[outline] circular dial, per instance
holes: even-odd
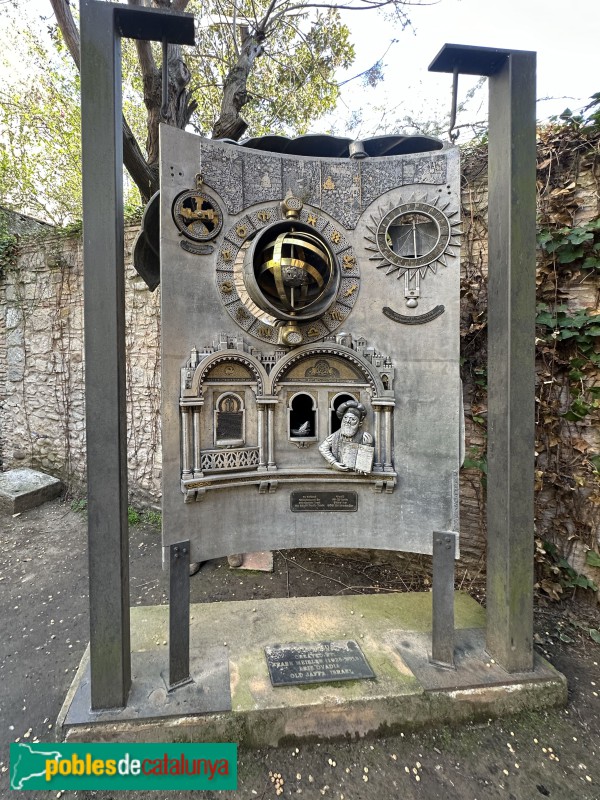
[[[222,213],[216,202],[208,196],[198,191],[186,191],[179,195],[173,203],[172,215],[175,223],[181,232],[187,237],[195,241],[207,241],[217,236],[222,226]]]
[[[453,248],[458,246],[457,232],[453,229],[460,223],[451,219],[459,213],[446,214],[447,205],[441,208],[434,202],[412,200],[391,208],[377,220],[372,218],[373,226],[367,226],[370,233],[366,238],[373,246],[367,248],[375,253],[370,260],[379,261],[378,268],[387,267],[386,275],[397,272],[399,277],[408,270],[411,274],[418,269],[423,276],[428,269],[435,273],[438,262],[446,266],[445,254],[454,255]]]
[[[343,325],[358,299],[360,284],[358,260],[340,225],[315,209],[303,206],[296,219],[282,219],[283,210],[279,204],[264,207],[248,213],[226,231],[218,252],[216,267],[217,288],[223,306],[235,322],[252,336],[274,345],[282,343],[291,347],[324,338]]]
[[[264,232],[258,234],[249,249],[245,259],[244,276],[249,295],[260,308],[280,320],[300,320],[313,319],[321,316],[334,301],[339,281],[339,271],[336,260],[326,240],[312,228],[304,223],[294,220],[288,220],[270,225]]]

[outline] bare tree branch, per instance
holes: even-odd
[[[242,43],[240,54],[234,66],[229,72],[225,80],[223,88],[223,98],[220,115],[213,127],[212,138],[229,138],[237,140],[241,137],[247,128],[247,124],[239,113],[248,100],[247,81],[255,60],[263,53],[264,34],[257,32],[252,35],[248,35]]]

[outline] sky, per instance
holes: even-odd
[[[600,0],[440,0],[433,3],[407,7],[414,28],[402,31],[379,13],[346,12],[345,20],[352,26],[357,58],[351,70],[343,77],[348,78],[366,69],[384,53],[393,37],[397,39],[384,58],[385,81],[375,89],[364,89],[359,81],[352,81],[344,87],[336,119],[327,119],[343,134],[346,116],[369,105],[381,107],[377,113],[370,112],[362,127],[361,133],[371,133],[370,126],[410,115],[425,119],[429,117],[444,118],[450,111],[452,75],[428,73],[427,68],[445,43],[537,51],[537,116],[541,121],[566,109],[579,109],[586,104],[590,95],[600,91],[600,48],[598,44],[598,32],[600,25]],[[456,123],[468,124],[472,119],[486,119],[487,87],[483,87]],[[459,81],[459,102],[476,82],[473,76],[460,76]],[[540,100],[547,97],[555,100]]]
[[[339,76],[345,82],[337,110],[313,125],[314,131],[326,131],[355,136],[398,131],[407,116],[421,121],[430,119],[443,120],[450,111],[452,75],[428,73],[428,66],[445,43],[474,45],[536,51],[538,59],[537,119],[544,120],[568,107],[575,111],[582,108],[593,93],[600,91],[600,50],[598,43],[600,0],[415,0],[407,8],[413,26],[404,30],[379,12],[343,12],[345,21],[350,25],[357,58],[351,69]],[[487,87],[483,84],[458,117],[457,124],[467,126],[474,121],[487,121]],[[361,80],[352,78],[372,66],[384,54],[384,81],[374,88],[363,86]],[[53,20],[49,0],[18,0],[19,7]],[[478,81],[472,75],[459,78],[459,103]],[[459,143],[469,138],[469,127],[464,127]]]

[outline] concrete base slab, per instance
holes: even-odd
[[[82,663],[57,723],[57,735],[67,741],[235,741],[246,747],[278,746],[295,742],[382,735],[424,726],[487,718],[526,709],[538,709],[566,703],[566,679],[540,658],[535,672],[520,676],[497,675],[482,659],[484,611],[470,596],[460,593],[454,595],[457,636],[456,670],[428,671],[427,652],[431,634],[431,593],[295,598],[192,605],[190,638],[194,652],[205,654],[218,646],[209,662],[228,664],[231,711],[222,710],[223,691],[219,690],[212,709],[201,705],[213,691],[208,682],[209,669],[193,683],[171,693],[185,692],[185,701],[168,700],[157,666],[167,660],[168,606],[132,607],[132,643],[135,678],[128,708],[119,712],[90,713],[89,708],[89,688],[85,689],[86,666]],[[373,679],[275,687],[271,686],[264,648],[275,643],[336,641],[347,639],[356,640],[377,677]],[[483,683],[481,670],[491,678]]]
[[[60,480],[44,473],[28,468],[17,468],[0,473],[0,509],[12,514],[19,513],[38,506],[57,497],[61,492],[63,487]]]
[[[75,689],[72,695],[62,725],[84,725],[92,721],[99,723],[130,721],[134,719],[157,719],[167,717],[179,717],[231,710],[230,682],[227,651],[225,647],[213,647],[204,652],[190,651],[190,670],[192,681],[170,692],[168,684],[168,653],[155,650],[132,653],[132,685],[127,708],[91,712],[89,646],[82,660],[74,685]]]
[[[245,553],[243,562],[241,566],[234,569],[252,571],[273,572],[273,568],[274,560],[272,551],[257,551],[259,552]]]
[[[485,652],[485,631],[481,629],[465,629],[455,631],[454,670],[431,662],[431,637],[426,634],[412,632],[398,637],[397,648],[402,658],[426,691],[451,690],[458,688],[476,688],[490,686],[507,686],[532,682],[553,680],[557,673],[539,654],[534,654],[534,669],[528,672],[508,673]]]

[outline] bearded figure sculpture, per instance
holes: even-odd
[[[372,469],[374,449],[373,444],[373,437],[370,433],[361,430],[366,414],[364,405],[354,400],[350,400],[341,404],[336,411],[338,417],[341,421],[340,429],[326,438],[319,447],[319,451],[323,457],[334,469],[344,472],[353,471],[368,474]]]

